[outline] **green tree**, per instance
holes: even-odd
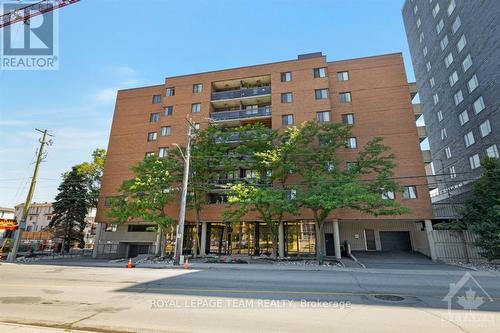
[[[237,165],[237,160],[229,153],[234,144],[231,143],[231,136],[233,132],[228,131],[221,127],[214,125],[202,130],[196,131],[192,137],[190,172],[189,186],[188,207],[194,210],[196,227],[195,229],[194,258],[198,253],[198,248],[199,242],[198,237],[201,220],[200,218],[203,207],[209,203],[209,194],[219,187],[224,184],[223,180],[224,176],[227,172],[235,169]]]
[[[78,242],[80,248],[84,247],[83,231],[85,227],[86,223],[85,219],[87,212],[88,194],[86,186],[86,178],[74,168],[69,172],[64,174],[62,182],[58,188],[59,192],[56,197],[53,206],[53,216],[49,224],[49,228],[53,231],[54,238],[62,239],[63,243],[62,251],[68,252],[74,242]]]
[[[165,207],[177,196],[178,190],[178,185],[181,180],[182,170],[182,166],[178,159],[174,158],[160,158],[153,156],[149,156],[131,168],[134,174],[134,178],[124,181],[119,189],[119,195],[115,197],[111,198],[109,210],[107,216],[116,223],[124,223],[135,219],[156,224],[159,235],[159,242],[157,248],[156,255],[165,256],[165,251],[164,241],[166,232],[172,224],[174,220],[171,216],[167,216],[165,212]]]
[[[242,217],[251,212],[257,212],[261,219],[268,227],[272,243],[272,257],[276,258],[278,251],[278,237],[279,227],[286,213],[297,213],[296,201],[292,197],[292,189],[285,184],[289,174],[289,166],[283,157],[286,153],[286,148],[276,142],[277,133],[262,125],[255,125],[251,127],[241,127],[240,132],[241,141],[235,151],[237,156],[241,156],[240,163],[247,170],[251,170],[250,177],[232,185],[229,200],[230,205],[223,215],[223,219],[234,222],[240,222]]]
[[[323,241],[322,236],[325,223],[332,211],[339,209],[352,209],[375,215],[393,215],[406,213],[410,211],[395,200],[384,199],[384,193],[400,191],[398,184],[393,180],[394,156],[389,153],[390,148],[382,144],[382,138],[375,138],[368,142],[346,168],[342,167],[343,161],[339,156],[338,151],[346,146],[346,142],[351,136],[351,126],[335,123],[326,123],[320,124],[310,121],[304,123],[299,127],[291,127],[284,135],[289,138],[289,158],[302,178],[297,195],[300,206],[311,210],[314,217],[316,232],[316,248],[317,258],[320,264],[323,260],[322,245]]]
[[[475,181],[472,187],[472,195],[466,200],[462,215],[462,221],[455,222],[462,224],[468,229],[480,236],[476,244],[482,250],[481,255],[491,261],[491,260],[500,258],[500,160],[497,158],[485,158],[481,161],[481,165],[484,171],[483,175]]]
[[[97,207],[97,204],[101,186],[101,179],[103,174],[106,151],[105,149],[98,149],[93,150],[92,157],[92,162],[84,162],[75,166],[77,172],[81,174],[85,177],[86,181],[86,186],[88,190],[88,207]]]

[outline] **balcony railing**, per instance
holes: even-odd
[[[432,205],[434,216],[437,218],[459,218],[461,217],[464,206],[463,204],[449,203],[433,203]]]
[[[237,90],[226,91],[216,92],[212,93],[212,101],[219,100],[232,99],[249,97],[263,95],[271,94],[271,86],[261,86],[263,87],[245,88]]]
[[[237,110],[231,111],[224,111],[211,113],[210,118],[214,121],[223,121],[243,119],[261,117],[266,117],[272,115],[272,111],[270,106],[264,106],[266,107],[261,107],[254,109]]]
[[[215,138],[215,142],[216,144],[227,143],[233,143],[251,140],[255,140],[260,139],[260,140],[271,139],[271,134],[269,133],[260,133],[261,137],[259,138],[257,133],[254,131],[247,131],[243,133],[237,132],[229,132],[225,133],[225,135],[218,137]]]

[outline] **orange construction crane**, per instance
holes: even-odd
[[[2,28],[18,22],[22,21],[26,23],[29,22],[29,19],[35,16],[58,9],[77,2],[81,0],[45,0],[25,6],[7,13],[3,13],[0,17],[0,28]]]

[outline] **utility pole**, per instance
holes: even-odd
[[[25,228],[27,218],[31,202],[34,192],[38,175],[39,167],[44,157],[43,155],[45,146],[48,142],[47,141],[47,136],[53,136],[49,134],[47,129],[43,130],[35,129],[35,130],[44,134],[41,140],[39,138],[40,146],[35,167],[28,194],[24,205],[22,214],[21,219],[18,224],[18,228],[16,232],[12,248],[8,256],[7,261],[10,262],[15,262],[17,256],[18,248],[22,238],[22,234]]]
[[[192,130],[194,126],[189,118],[187,119],[188,125],[187,137],[186,148],[186,153],[187,154],[183,155],[184,161],[184,167],[182,187],[180,208],[177,228],[176,235],[176,239],[174,257],[174,265],[180,265],[180,259],[182,254],[183,248],[183,240],[185,217],[185,213],[187,201],[187,191],[189,178],[190,166],[190,150]]]

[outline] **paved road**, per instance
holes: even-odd
[[[0,331],[29,332],[34,326],[44,333],[46,329],[63,330],[79,329],[94,332],[240,332],[329,332],[342,330],[352,332],[498,332],[500,325],[500,278],[498,274],[473,272],[451,300],[453,309],[448,312],[448,303],[442,300],[449,291],[450,283],[458,283],[466,271],[409,271],[380,270],[294,271],[278,269],[251,270],[234,268],[206,269],[137,269],[4,264],[0,268]],[[455,296],[464,296],[469,289],[476,294],[460,300]],[[474,311],[463,311],[463,305],[479,308]]]

